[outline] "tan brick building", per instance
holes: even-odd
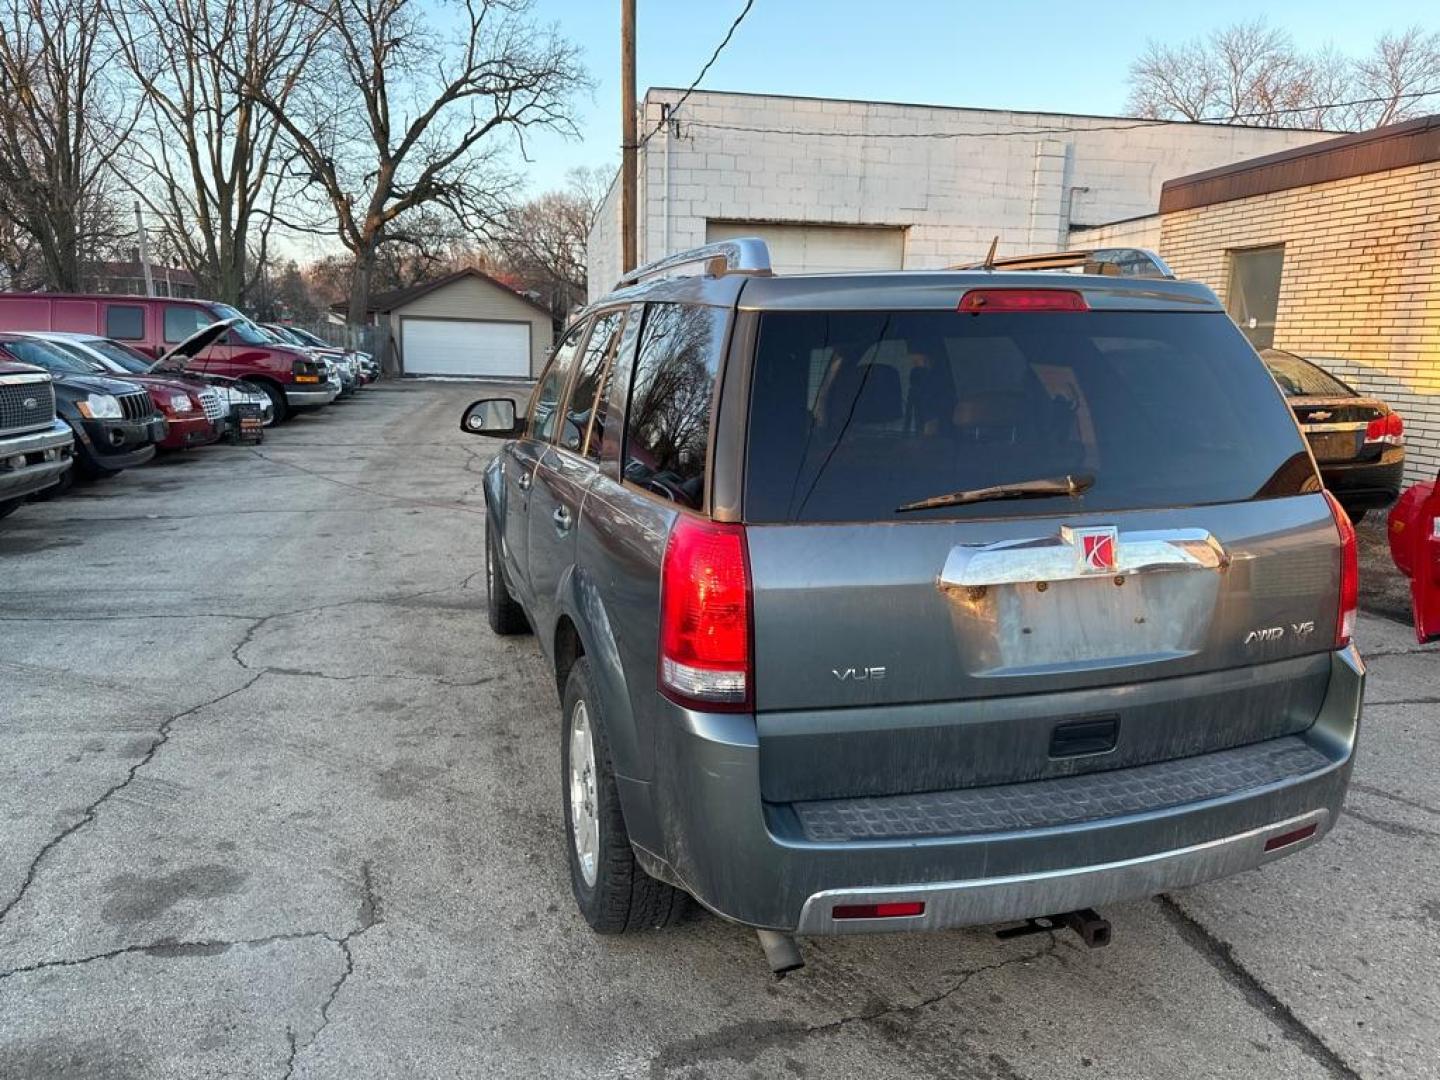
[[[1440,469],[1440,115],[1339,138],[1168,181],[1162,187],[1160,251],[1178,276],[1210,284],[1257,347],[1275,346],[1317,362],[1358,389],[1381,396],[1405,417],[1407,428],[1407,479],[1433,478]]]

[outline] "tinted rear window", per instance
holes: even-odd
[[[1262,356],[1273,377],[1287,396],[1356,396],[1349,387],[1317,366],[1297,356],[1274,350],[1264,350]]]
[[[1225,314],[1096,312],[962,315],[950,312],[770,313],[761,317],[753,383],[745,506],[745,519],[757,522],[902,520],[1052,514],[1240,501],[1319,490],[1313,467],[1287,407],[1260,361]],[[1094,477],[1085,493],[896,513],[903,504],[955,491],[1065,476]]]

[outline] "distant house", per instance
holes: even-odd
[[[147,295],[144,267],[138,260],[93,263],[84,271],[88,290],[95,293],[137,295]],[[198,296],[198,284],[193,274],[182,268],[152,265],[151,270],[155,295],[178,298],[194,298]]]
[[[552,343],[553,325],[550,310],[479,270],[467,268],[409,288],[374,294],[369,303],[370,324],[376,328],[376,348],[388,370],[406,375],[432,375],[478,377],[531,378],[537,376]],[[337,303],[332,310],[343,312],[346,305]]]
[[[1071,233],[1087,225],[1154,213],[1163,179],[1315,142],[1330,133],[1128,118],[703,91],[693,92],[681,106],[677,89],[650,89],[642,105],[637,220],[639,262],[643,263],[712,241],[752,234],[766,240],[777,272],[934,268],[982,258],[997,235],[999,255],[1064,248]],[[618,183],[601,207],[586,247],[590,299],[608,292],[621,273]]]

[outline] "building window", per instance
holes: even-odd
[[[144,308],[139,306],[126,306],[110,304],[106,309],[106,336],[112,339],[123,340],[143,340],[145,336],[144,329]]]
[[[1230,251],[1231,264],[1226,308],[1256,350],[1273,346],[1283,264],[1284,246]]]

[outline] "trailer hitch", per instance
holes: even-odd
[[[1065,929],[1075,932],[1088,948],[1099,948],[1109,945],[1111,938],[1111,923],[1092,909],[1083,909],[1067,913],[1029,918],[1021,925],[1005,928],[996,932],[996,937],[1005,940],[1046,932]]]

